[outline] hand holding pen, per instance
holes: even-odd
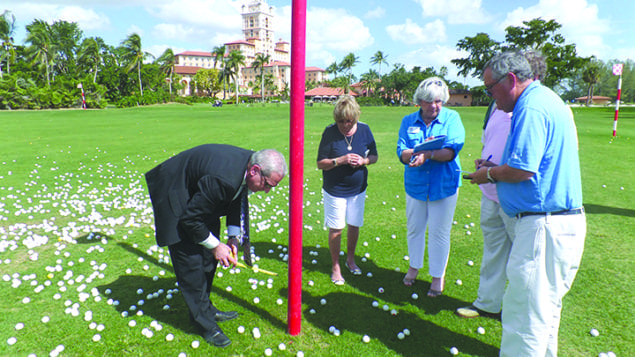
[[[479,159],[475,160],[475,165],[477,170],[484,166],[495,166],[495,164],[489,161],[492,159],[493,155],[490,154],[487,159],[483,160],[484,159]]]

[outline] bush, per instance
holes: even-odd
[[[380,98],[376,97],[359,97],[355,99],[360,106],[382,106],[384,105],[384,101]]]

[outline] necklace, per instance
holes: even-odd
[[[349,152],[350,151],[352,150],[353,134],[352,136],[351,134],[350,143],[346,136],[345,134],[344,137],[347,144],[347,148]]]

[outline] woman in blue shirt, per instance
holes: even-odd
[[[329,248],[332,260],[332,283],[342,286],[345,282],[342,276],[339,261],[342,231],[347,225],[347,258],[345,264],[352,274],[361,276],[362,272],[355,262],[355,250],[359,235],[359,228],[363,223],[364,206],[366,193],[368,171],[366,166],[375,163],[378,158],[375,140],[368,125],[359,121],[360,109],[354,98],[350,96],[343,96],[337,101],[333,114],[335,123],[327,126],[323,133],[318,151],[317,166],[323,173],[323,186],[325,226],[329,228]]]
[[[405,285],[410,286],[414,283],[419,271],[423,266],[425,247],[425,236],[427,228],[429,239],[428,246],[429,272],[433,279],[427,296],[434,297],[442,294],[444,287],[444,278],[450,250],[450,232],[458,195],[458,188],[461,184],[461,169],[458,155],[464,144],[465,138],[465,131],[460,118],[457,112],[443,107],[449,98],[449,91],[447,85],[441,78],[433,77],[420,82],[412,100],[420,106],[420,110],[404,117],[401,124],[397,149],[397,155],[405,168],[404,181],[406,194],[407,234],[410,267],[403,281]],[[423,151],[414,155],[414,146],[442,135],[446,135],[446,139],[441,149]]]

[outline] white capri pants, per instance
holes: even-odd
[[[426,228],[428,229],[429,243],[428,247],[429,265],[429,272],[432,277],[439,278],[444,276],[448,260],[450,248],[450,234],[456,205],[458,197],[458,189],[455,194],[446,198],[434,201],[424,201],[416,199],[406,194],[407,234],[408,249],[410,260],[410,267],[420,270],[423,266],[425,247],[425,240]]]
[[[332,229],[344,229],[346,224],[357,227],[361,227],[363,224],[364,210],[365,205],[366,191],[354,196],[348,197],[336,197],[329,194],[324,190],[322,190],[323,194],[324,210],[324,222],[325,227]]]

